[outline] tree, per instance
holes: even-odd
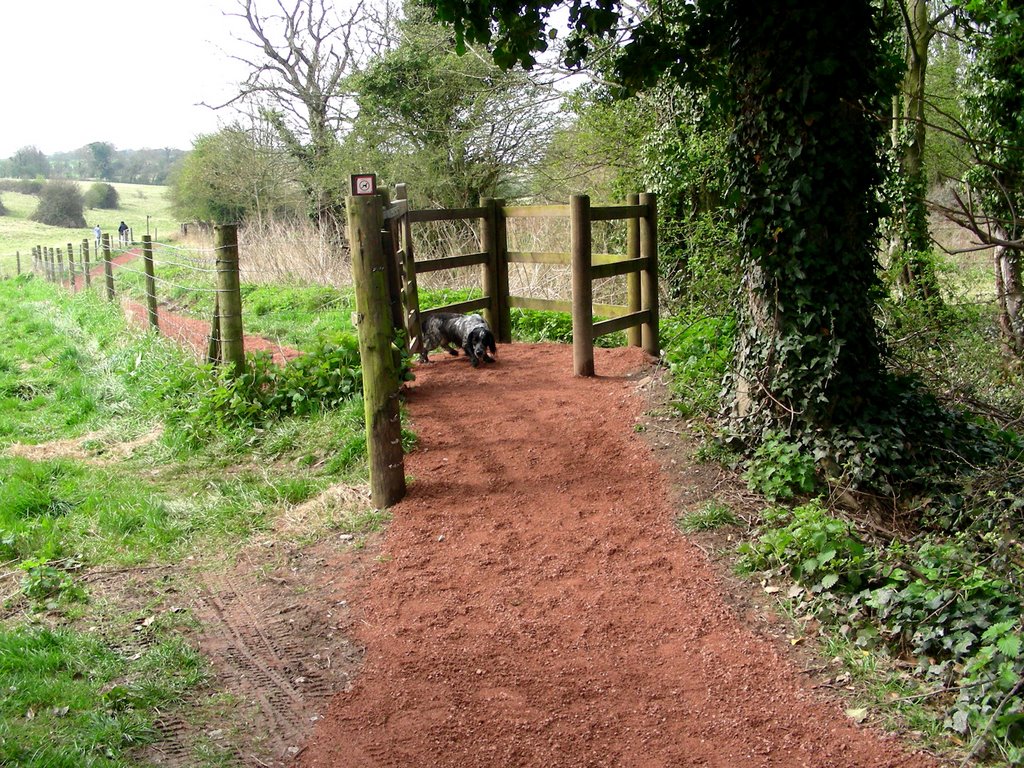
[[[82,194],[78,186],[75,182],[63,180],[49,181],[40,192],[40,200],[30,219],[51,226],[70,228],[81,228],[86,226],[84,215],[84,206]]]
[[[113,178],[113,160],[116,151],[114,145],[108,142],[93,142],[88,145],[91,156],[93,173],[96,178],[107,180]]]
[[[249,218],[290,211],[302,207],[301,196],[289,179],[294,173],[294,161],[270,144],[269,127],[257,125],[249,129],[237,124],[213,134],[198,137],[193,144],[193,150],[184,159],[172,177],[169,194],[175,212],[184,219],[221,223],[233,223]]]
[[[50,174],[50,165],[45,154],[34,146],[27,146],[19,149],[11,158],[9,162],[9,172],[12,177],[29,179],[39,177],[48,178]]]
[[[520,70],[502,70],[487,56],[471,50],[466,56],[457,56],[452,31],[430,20],[428,10],[412,2],[405,4],[405,17],[395,25],[396,47],[372,59],[363,71],[348,81],[360,111],[347,147],[352,155],[375,159],[374,166],[385,178],[409,182],[413,195],[429,205],[460,207],[476,205],[481,197],[505,195],[515,180],[524,178],[541,154],[557,121],[549,105],[558,97],[551,85]]]
[[[317,221],[327,216],[334,220],[341,191],[324,182],[330,178],[326,171],[338,148],[337,134],[350,118],[345,93],[339,88],[344,78],[353,71],[359,50],[355,34],[364,15],[361,1],[339,19],[328,0],[296,0],[291,7],[278,2],[278,13],[260,14],[254,0],[238,0],[239,12],[232,15],[245,21],[247,42],[256,51],[252,57],[235,57],[249,68],[249,74],[234,97],[214,108],[237,106],[247,110],[251,118],[261,117],[271,123],[281,144],[297,162],[302,171],[301,182],[307,197],[310,216]]]
[[[119,196],[117,190],[109,183],[98,182],[91,185],[84,195],[84,204],[91,209],[117,209],[119,206]]]
[[[941,3],[932,16],[929,0],[901,0],[896,5],[900,15],[905,67],[899,92],[893,100],[892,150],[896,165],[896,178],[892,180],[892,208],[889,218],[889,261],[899,284],[907,294],[925,300],[940,301],[937,278],[930,258],[931,244],[927,220],[925,154],[927,125],[926,114],[929,48],[943,21],[954,13],[955,5]]]
[[[730,427],[735,435],[751,445],[776,432],[815,446],[858,480],[865,476],[853,454],[864,449],[856,435],[894,418],[890,383],[883,364],[884,348],[873,315],[879,293],[876,234],[879,212],[877,197],[884,126],[877,116],[885,112],[894,84],[884,80],[872,4],[867,0],[832,3],[825,0],[778,0],[758,4],[730,0],[660,3],[631,31],[616,70],[621,81],[638,89],[663,76],[676,83],[695,83],[726,108],[729,131],[727,174],[738,235],[743,281],[738,340],[729,388]],[[502,0],[482,14],[480,6],[459,0],[430,0],[440,16],[454,25],[457,37],[490,43],[499,62],[533,62],[533,51],[547,48],[546,22],[554,0],[523,3]],[[577,63],[587,50],[587,34],[610,34],[627,19],[618,3],[572,4],[568,18],[574,31],[567,42],[568,60]]]
[[[1024,156],[1024,69],[1020,64],[1024,43],[1024,8],[1013,0],[971,0],[964,5],[970,25],[969,45],[972,53],[968,70],[964,115],[967,138],[976,162],[966,176],[967,194],[957,194],[955,206],[943,208],[946,215],[970,231],[984,245],[994,247],[994,269],[1001,335],[1007,353],[1018,360],[1024,357],[1024,286],[1021,263],[1024,258]]]

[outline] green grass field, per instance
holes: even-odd
[[[97,224],[116,241],[118,224],[123,220],[131,227],[136,238],[146,233],[148,216],[149,231],[156,239],[165,241],[178,233],[179,223],[170,210],[170,204],[166,196],[166,187],[115,183],[119,196],[120,207],[116,210],[85,209],[87,228],[72,229],[43,225],[29,219],[39,201],[36,196],[10,192],[0,192],[0,197],[8,214],[0,217],[0,276],[13,275],[16,270],[16,251],[21,253],[23,271],[27,271],[32,247],[37,246],[66,248],[67,243],[71,243],[77,248],[83,239],[93,242],[92,228]],[[93,182],[79,181],[83,194]]]
[[[178,433],[199,411],[211,416],[223,384],[169,340],[126,326],[122,313],[94,292],[72,294],[43,280],[24,276],[0,281],[0,323],[10,340],[0,351],[0,691],[0,764],[39,768],[91,766],[122,768],[145,765],[138,750],[158,737],[157,719],[179,711],[184,718],[203,693],[216,693],[206,661],[196,648],[197,619],[180,607],[192,585],[191,567],[215,568],[256,536],[271,536],[274,520],[338,481],[364,486],[367,475],[362,400],[358,397],[304,415],[230,421],[222,426],[208,417],[186,442]],[[381,526],[387,516],[332,505],[287,535],[307,540],[337,529],[359,537]],[[135,570],[140,587],[104,593],[89,576],[98,569]],[[281,301],[264,314],[297,312],[289,301]],[[193,766],[224,765],[196,755]],[[165,573],[149,584],[146,573]]]

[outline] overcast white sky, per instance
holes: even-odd
[[[215,131],[219,122],[231,119],[229,113],[219,114],[196,104],[226,99],[244,75],[241,65],[230,60],[221,50],[240,50],[230,36],[242,34],[241,20],[222,15],[238,7],[233,0],[0,0],[0,92],[4,103],[0,118],[0,158],[7,158],[23,146],[34,145],[47,154],[72,150],[94,141],[111,141],[118,149],[171,148],[190,149],[194,136]]]

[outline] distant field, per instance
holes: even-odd
[[[0,277],[15,273],[15,253],[21,251],[23,270],[29,262],[32,247],[37,245],[65,248],[69,242],[78,247],[83,239],[88,238],[92,244],[92,228],[98,223],[104,232],[111,233],[116,244],[117,225],[123,220],[132,228],[136,239],[147,232],[147,215],[149,219],[149,230],[155,239],[165,241],[178,233],[179,223],[172,213],[165,193],[168,188],[161,186],[113,183],[119,194],[120,208],[116,210],[86,209],[87,228],[71,229],[47,226],[28,220],[38,202],[38,197],[10,192],[0,192],[7,215],[0,217]],[[84,193],[93,182],[77,182]]]

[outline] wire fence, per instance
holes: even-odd
[[[146,236],[139,242],[111,243],[109,236],[104,234],[98,250],[90,239],[55,247],[37,246],[26,256],[17,253],[15,266],[18,274],[29,272],[73,291],[96,291],[112,302],[118,302],[130,319],[176,341],[192,351],[197,357],[215,363],[241,360],[245,351],[265,351],[280,365],[297,356],[299,352],[274,334],[243,335],[241,288],[243,271],[248,281],[259,276],[262,271],[257,265],[241,269],[235,226],[218,227],[224,237],[212,247],[184,245],[155,241]],[[276,278],[280,275],[274,271],[266,276]]]

